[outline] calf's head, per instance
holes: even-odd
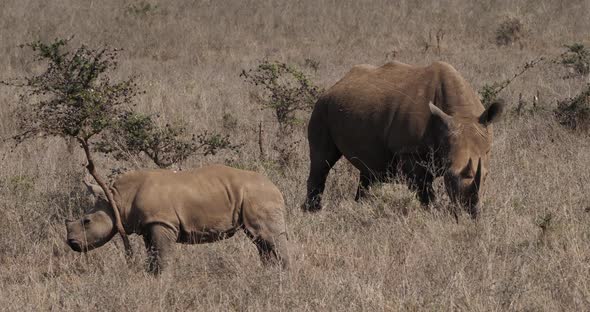
[[[78,220],[66,220],[67,240],[68,245],[75,251],[80,252],[85,252],[100,247],[106,243],[116,234],[115,221],[112,211],[104,193],[99,186],[90,184],[85,181],[89,191],[92,196],[93,207]]]
[[[490,152],[492,143],[492,133],[491,124],[499,119],[503,109],[503,103],[492,103],[480,116],[470,117],[454,117],[447,114],[430,102],[430,108],[432,116],[437,124],[437,130],[443,152],[445,173],[444,174],[445,187],[450,198],[454,203],[464,207],[473,218],[477,217],[480,199],[488,173]]]

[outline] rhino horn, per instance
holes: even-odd
[[[474,179],[474,186],[476,190],[479,190],[480,188],[482,178],[481,159],[482,158],[479,158],[477,168]]]
[[[462,175],[467,176],[472,174],[474,169],[473,164],[473,162],[471,158],[469,158],[469,160],[467,164],[463,169],[461,173]]]

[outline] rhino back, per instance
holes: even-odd
[[[175,172],[166,170],[159,170],[143,171],[129,177],[125,176],[113,186],[122,190],[118,193],[126,194],[120,198],[127,198],[124,216],[127,226],[134,232],[140,232],[145,225],[153,223],[165,224],[177,230],[181,236],[192,237],[201,235],[206,236],[212,233],[230,232],[238,226],[240,210],[243,200],[245,190],[253,184],[259,184],[259,180],[265,177],[256,173],[215,165],[188,171]]]
[[[430,115],[428,104],[431,101],[448,113],[454,115],[474,116],[484,111],[474,92],[464,79],[449,64],[438,62],[426,67],[416,67],[397,62],[392,62],[379,67],[363,65],[355,67],[324,94],[316,104],[310,123],[310,130],[318,125],[311,125],[312,122],[328,127],[332,139],[342,154],[354,163],[354,159],[361,159],[364,163],[373,159],[377,162],[391,157],[391,152],[401,152],[414,150],[420,146],[430,144],[430,138],[427,132]]]

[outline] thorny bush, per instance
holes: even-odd
[[[20,131],[14,138],[18,144],[34,136],[56,136],[74,139],[96,147],[96,151],[112,155],[119,160],[126,160],[144,154],[160,167],[167,167],[184,160],[202,148],[205,155],[213,153],[222,148],[236,148],[227,139],[223,141],[207,133],[200,133],[198,143],[194,135],[190,135],[184,125],[169,125],[160,128],[151,116],[137,113],[131,110],[134,98],[139,92],[133,77],[115,83],[111,78],[113,72],[118,67],[117,58],[119,50],[108,47],[94,49],[83,45],[72,51],[67,48],[71,39],[58,39],[48,44],[38,41],[21,46],[31,48],[36,56],[36,60],[47,63],[46,69],[41,74],[1,83],[8,85],[22,87],[26,90],[21,96],[21,106],[17,111]]]
[[[564,45],[567,51],[562,54],[559,62],[566,67],[572,69],[575,74],[582,76],[586,76],[590,74],[590,50],[586,48],[583,44],[577,43],[569,45]]]
[[[554,111],[556,117],[559,123],[567,128],[588,133],[590,130],[590,84],[588,84],[584,90],[574,97],[559,101],[557,107]]]
[[[522,36],[523,29],[523,25],[521,21],[517,18],[508,18],[502,22],[499,26],[496,31],[496,35],[495,37],[497,45],[509,45],[519,40]]]
[[[498,98],[499,93],[511,84],[514,80],[522,75],[529,70],[533,68],[538,64],[544,60],[543,56],[538,58],[533,60],[525,63],[522,69],[515,73],[511,78],[498,82],[494,82],[490,84],[484,84],[478,91],[482,104],[487,108],[493,103],[497,101],[503,101]]]
[[[272,109],[279,124],[281,131],[289,131],[300,121],[297,117],[297,113],[303,111],[310,111],[323,90],[319,87],[313,84],[309,78],[300,70],[293,66],[278,62],[272,62],[264,61],[254,69],[247,71],[243,70],[240,75],[247,82],[261,88],[263,94],[264,102],[260,103],[264,109]]]
[[[303,124],[302,113],[307,118],[308,113],[312,110],[313,106],[323,91],[323,89],[315,85],[303,71],[294,66],[279,62],[264,61],[255,68],[247,71],[243,70],[240,75],[247,82],[259,88],[261,103],[261,109],[272,109],[279,127],[276,134],[277,141],[273,148],[278,154],[277,161],[281,167],[285,168],[293,163],[296,148],[300,141],[295,138],[294,133],[296,126]],[[317,72],[320,63],[307,58],[304,65]],[[264,158],[263,146],[261,145],[261,158]]]

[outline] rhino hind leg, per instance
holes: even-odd
[[[317,211],[321,209],[321,197],[324,191],[326,181],[328,174],[331,169],[341,157],[342,153],[338,149],[335,144],[329,136],[326,134],[315,138],[309,137],[310,153],[310,170],[307,182],[307,191],[306,200],[302,207],[303,211]]]
[[[286,231],[279,231],[278,228],[285,228],[281,227],[267,226],[263,224],[258,224],[255,226],[245,226],[244,230],[246,234],[253,242],[256,246],[261,260],[264,266],[275,265],[280,265],[283,269],[287,269],[289,266],[290,257],[289,256],[287,235]]]
[[[287,242],[286,233],[282,233],[284,234],[278,236],[271,239],[266,239],[258,238],[254,240],[254,242],[258,250],[260,258],[264,266],[275,265],[280,265],[283,269],[287,269],[289,266],[289,260],[287,248]]]
[[[173,250],[173,245],[176,241],[177,233],[165,225],[159,224],[150,224],[144,236],[144,240],[147,251],[147,271],[156,275],[160,274],[167,265]]]

